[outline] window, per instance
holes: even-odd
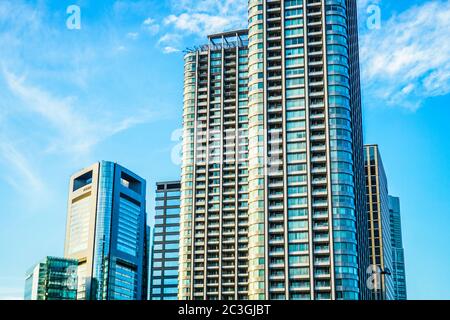
[[[169,215],[176,215],[180,214],[180,208],[168,208],[170,209],[166,209],[166,214]]]
[[[138,243],[141,235],[139,231],[141,212],[141,208],[131,199],[126,199],[121,195],[119,206],[118,232],[117,245],[117,249],[123,252],[131,255],[136,257],[137,253]]]
[[[180,222],[180,218],[178,217],[171,217],[166,219],[166,224],[179,224]]]
[[[122,172],[121,175],[121,185],[139,194],[141,194],[141,187],[142,185],[140,181],[134,178],[128,174],[124,172]]]
[[[167,270],[164,270],[164,275],[165,277],[176,276],[178,275],[178,269],[169,270],[165,269]]]
[[[86,173],[79,177],[74,180],[73,187],[73,191],[79,190],[80,189],[92,183],[93,172],[91,171],[87,173]]]
[[[180,206],[180,199],[168,199],[167,202],[167,206]]]
[[[178,251],[174,251],[176,252],[166,252],[165,254],[165,258],[168,259],[174,259],[179,257],[179,255]]]
[[[166,268],[177,267],[179,262],[178,261],[178,260],[174,261],[165,261],[164,265],[165,265]]]
[[[308,232],[289,232],[289,241],[302,240],[308,239]]]

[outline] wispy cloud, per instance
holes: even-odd
[[[35,193],[40,193],[44,186],[44,182],[38,175],[35,169],[29,159],[22,150],[18,147],[19,143],[15,141],[9,136],[6,133],[5,127],[6,127],[7,112],[4,108],[0,108],[0,164],[9,169],[0,172],[0,179],[2,179],[19,192],[23,191],[25,185],[28,192]]]
[[[10,137],[0,135],[0,163],[2,162],[9,169],[1,172],[5,175],[2,178],[11,186],[21,193],[26,189],[28,193],[41,194],[42,189],[45,189],[43,180],[38,176],[37,171],[33,166],[28,157],[20,150],[17,147],[14,143],[11,143]]]
[[[35,30],[41,27],[41,20],[43,12],[39,10],[38,6],[34,7],[27,4],[22,0],[4,0],[0,2],[0,22],[3,23],[8,22],[9,24],[12,20],[14,22],[14,26],[19,29],[24,25],[28,25],[30,31]],[[18,16],[21,19],[17,19]]]
[[[98,115],[92,114],[88,116],[82,111],[87,109],[73,106],[77,103],[76,97],[57,97],[46,91],[33,85],[28,84],[25,77],[19,77],[8,71],[3,71],[3,75],[12,94],[22,102],[21,104],[26,111],[36,115],[56,132],[52,133],[54,137],[51,141],[47,149],[48,152],[62,153],[68,153],[72,155],[79,156],[85,155],[97,144],[114,135],[129,129],[137,125],[152,121],[158,115],[149,111],[143,110],[136,112],[131,116],[116,120],[108,118],[106,115]]]
[[[163,53],[168,54],[176,53],[181,51],[180,49],[170,46],[165,46],[163,49]]]
[[[128,32],[126,36],[128,39],[135,40],[139,38],[139,33],[137,32]]]
[[[415,110],[420,107],[426,98],[448,94],[450,90],[450,43],[447,38],[450,33],[450,1],[429,1],[421,5],[414,6],[405,11],[393,16],[383,23],[380,30],[368,30],[361,35],[361,55],[363,87],[367,104],[383,104],[407,108],[411,110]]]
[[[118,62],[124,54],[129,52],[133,47],[130,41],[122,43],[125,39],[132,40],[137,38],[144,27],[150,28],[155,21],[147,21],[138,32],[132,33],[129,27],[119,28],[114,24],[107,23],[95,28],[98,32],[94,35],[86,32],[70,33],[65,29],[64,18],[64,5],[60,6],[61,12],[51,11],[45,2],[33,5],[24,0],[2,0],[0,4],[0,24],[2,28],[0,35],[0,107],[0,161],[5,169],[0,171],[0,179],[22,192],[27,189],[30,195],[25,202],[33,206],[34,194],[42,196],[49,182],[41,177],[46,169],[42,164],[57,159],[62,163],[80,162],[91,157],[94,148],[114,136],[141,125],[146,124],[165,116],[164,112],[147,105],[147,99],[127,100],[123,98],[123,94],[119,92],[120,97],[116,100],[114,89],[106,93],[102,91],[103,82],[113,75],[110,65]],[[118,1],[113,7],[116,12],[115,18],[120,20],[118,16],[148,12],[148,1],[133,2],[125,1]],[[129,83],[122,81],[121,85]],[[118,85],[113,88],[123,88]]]

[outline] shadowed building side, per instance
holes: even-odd
[[[370,279],[373,279],[372,296],[373,300],[394,300],[394,293],[392,273],[393,268],[392,261],[392,252],[391,233],[389,203],[388,192],[388,183],[381,156],[378,145],[366,145],[365,150],[366,186],[367,208],[371,266],[370,271],[372,274]]]
[[[405,271],[405,261],[403,244],[402,235],[402,228],[400,204],[400,198],[391,196],[389,196],[390,222],[391,235],[392,247],[392,258],[393,270],[392,270],[394,285],[394,300],[407,300],[406,272]]]
[[[155,224],[153,235],[152,256],[150,299],[153,300],[177,300],[178,296],[178,279],[179,257],[180,225],[180,192],[181,186],[179,181],[172,181],[170,182],[158,182],[156,185],[156,201]]]

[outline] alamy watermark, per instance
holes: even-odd
[[[381,29],[381,17],[382,19],[381,11],[381,7],[377,4],[373,3],[368,5],[365,12],[367,16],[366,25],[369,30],[377,30]]]
[[[77,5],[70,5],[69,7],[68,5],[66,12],[68,16],[66,22],[66,27],[70,30],[80,30],[81,28],[81,8]]]
[[[208,129],[204,122],[199,121],[196,125],[195,133],[188,134],[182,129],[174,130],[171,136],[171,141],[176,142],[171,151],[171,159],[173,164],[180,166],[183,162],[183,151],[185,151],[186,155],[184,165],[205,165],[220,166],[234,163],[238,166],[243,165],[260,165],[266,168],[265,173],[269,175],[279,172],[283,170],[283,150],[284,148],[282,134],[281,130],[272,130],[267,133],[268,144],[267,148],[263,148],[261,142],[252,150],[248,150],[249,139],[254,139],[259,140],[259,137],[265,136],[265,131],[261,129],[252,132],[252,138],[249,138],[249,131],[254,129],[230,129],[226,130],[214,129]],[[295,155],[288,162],[297,162],[306,157],[306,144],[298,137],[291,137],[292,140],[299,141],[291,144],[295,149]],[[185,146],[183,139],[187,139]],[[188,149],[183,150],[183,146]],[[251,159],[248,154],[252,154]]]

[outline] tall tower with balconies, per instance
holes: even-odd
[[[209,44],[191,51],[185,56],[185,69],[183,162],[182,166],[181,199],[181,213],[180,272],[179,295],[180,299],[246,299],[248,295],[248,240],[247,236],[248,204],[248,66],[247,30],[242,30],[209,36]]]
[[[364,170],[356,11],[356,1],[332,0],[249,0],[249,243],[249,299],[369,299],[366,287],[366,270],[368,266],[368,240],[364,193]]]

